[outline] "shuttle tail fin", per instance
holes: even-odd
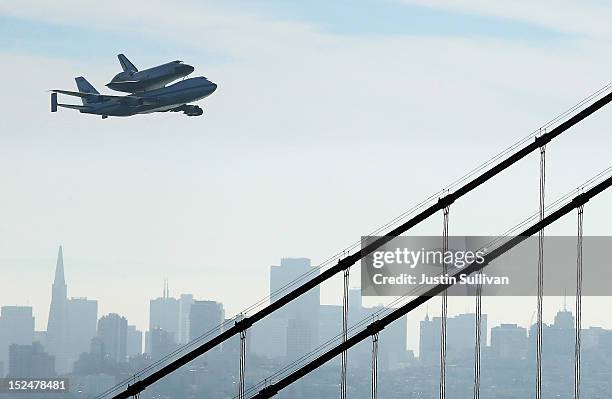
[[[134,73],[139,71],[138,70],[129,60],[124,54],[120,54],[117,56],[124,72],[130,73]]]
[[[75,79],[79,92],[85,93],[98,94],[100,93],[83,77],[77,77]],[[83,105],[86,105],[89,101],[87,98],[83,97],[82,99]]]

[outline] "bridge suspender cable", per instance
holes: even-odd
[[[482,310],[482,283],[478,283],[476,287],[475,321],[475,338],[474,361],[474,376],[473,399],[480,399],[480,375],[481,353]]]
[[[543,299],[544,277],[544,227],[538,231],[538,261],[537,284],[537,331],[536,354],[536,399],[541,399],[542,395],[542,358],[543,336]],[[545,166],[546,144],[540,148],[540,174],[539,197],[539,218],[541,222],[545,216],[545,186],[546,170]]]
[[[378,353],[379,333],[372,334],[372,355],[371,366],[372,370],[371,383],[371,399],[377,399],[377,387],[378,365]]]
[[[577,256],[576,287],[576,307],[575,311],[576,315],[575,326],[575,365],[574,388],[574,395],[575,399],[580,399],[581,367],[581,334],[582,294],[583,250],[583,217],[584,207],[583,205],[578,208]]]
[[[532,152],[545,145],[570,128],[588,117],[612,101],[612,92],[604,96],[568,119],[550,131],[538,137],[531,143],[527,145],[476,177],[455,191],[441,198],[437,202],[356,252],[339,260],[338,263],[250,316],[244,318],[228,329],[138,381],[134,383],[113,397],[113,399],[126,399],[143,391],[147,387],[171,373],[235,335],[248,328],[254,324],[338,273],[349,268],[363,258],[393,239],[451,204],[456,200],[480,186],[528,155]]]
[[[447,325],[448,299],[447,291],[445,289],[442,293],[441,318],[440,357],[440,374],[439,395],[440,399],[445,399],[446,395],[446,375]],[[448,230],[450,205],[448,205],[444,208],[443,215],[442,254],[446,254],[448,247],[448,238],[449,232]],[[442,263],[443,265],[443,271],[442,275],[445,276],[448,274],[448,266],[446,262],[446,258],[445,256]]]
[[[331,349],[288,375],[277,382],[264,388],[251,399],[262,399],[269,398],[275,395],[281,390],[298,380],[353,346],[379,332],[391,323],[448,289],[452,283],[438,285],[426,291],[426,292],[378,320],[371,323],[363,330],[352,336],[346,341]],[[573,210],[582,206],[592,198],[612,186],[612,175],[585,192],[576,196],[569,202],[544,218],[485,255],[484,260],[481,264],[474,263],[456,273],[471,274],[479,271],[491,262],[545,227],[556,221]]]
[[[239,337],[240,341],[240,345],[239,349],[240,353],[239,368],[239,390],[238,395],[239,399],[245,399],[245,377],[246,355],[246,344],[247,330],[242,330],[244,331],[240,331]]]
[[[348,322],[349,300],[349,273],[350,269],[345,269],[343,275],[343,293],[342,336],[342,341],[345,342],[348,337]],[[341,358],[341,372],[340,395],[340,399],[347,399],[347,351],[343,351]]]

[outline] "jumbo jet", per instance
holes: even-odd
[[[140,71],[130,61],[124,54],[118,54],[118,58],[123,71],[116,75],[106,86],[111,89],[117,91],[130,93],[134,93],[158,89],[175,80],[186,77],[194,71],[194,67],[177,60],[147,69]]]
[[[203,110],[198,106],[189,103],[208,97],[217,89],[217,85],[204,77],[188,78],[170,85],[122,96],[100,94],[83,76],[75,78],[78,91],[58,90],[51,90],[51,112],[57,112],[58,107],[75,109],[82,113],[99,115],[104,119],[110,116],[128,116],[158,112],[182,112],[189,116],[199,116],[203,114]],[[83,105],[78,105],[58,103],[58,94],[80,97]]]

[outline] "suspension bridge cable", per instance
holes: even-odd
[[[288,371],[294,369],[306,360],[315,356],[333,343],[338,341],[342,334],[339,334],[326,342],[316,349],[305,355],[278,371],[261,382],[249,387],[247,394],[255,391],[263,386],[267,386],[267,382],[274,380]],[[393,311],[393,307],[408,299],[408,295],[418,295],[425,292],[426,286],[413,287],[402,296],[385,305],[383,309],[377,311],[361,320],[360,322],[350,327],[348,331],[350,333],[356,330],[370,321],[373,321]],[[546,211],[551,212],[557,209],[558,205],[563,203],[573,195],[580,193],[598,181],[605,175],[612,173],[612,166],[610,166],[587,181],[575,189],[569,192],[546,206]],[[500,237],[485,244],[480,249],[489,249],[497,247],[507,237],[517,231],[531,221],[538,218],[539,211],[527,218],[505,232],[504,237]],[[436,276],[442,276],[441,273]]]
[[[389,324],[423,304],[453,285],[452,281],[428,289],[426,293],[416,298],[382,318],[368,325],[365,329],[351,337],[344,343],[337,346],[275,383],[266,387],[253,397],[259,399],[269,398],[275,395],[282,389],[303,377],[338,355],[345,349],[353,346],[370,336],[380,331]],[[545,227],[556,221],[574,209],[582,205],[602,192],[612,186],[612,176],[608,178],[587,191],[576,196],[569,202],[511,239],[484,256],[484,262],[480,263],[475,262],[457,271],[453,276],[461,274],[471,274],[480,270],[491,262]]]
[[[348,333],[352,333],[368,323],[381,318],[393,311],[395,307],[404,302],[412,295],[420,295],[426,292],[427,286],[416,286],[409,289],[403,296],[396,298],[381,309],[376,311],[348,329]],[[342,332],[319,346],[315,349],[266,378],[259,383],[249,387],[247,393],[251,393],[263,386],[266,386],[268,382],[276,379],[290,370],[294,370],[298,365],[303,364],[305,360],[314,357],[342,337]],[[612,165],[592,177],[576,188],[565,194],[546,206],[545,209],[548,213],[552,213],[557,210],[559,205],[564,204],[573,196],[577,195],[602,180],[607,175],[612,174]],[[539,218],[540,211],[537,212],[505,231],[502,236],[496,238],[483,245],[480,250],[495,248],[501,246],[504,240],[529,223]],[[482,273],[485,267],[477,273]],[[436,276],[444,275],[441,273]]]

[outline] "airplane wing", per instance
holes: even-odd
[[[124,80],[120,81],[113,81],[105,85],[115,90],[119,88],[120,91],[133,92],[134,92],[133,88],[136,84],[140,83],[140,81],[134,80]]]
[[[117,85],[127,84],[131,84],[140,83],[140,81],[136,80],[120,80],[122,81],[118,81],[112,82],[112,84]]]
[[[91,109],[91,107],[82,105],[64,104],[59,104],[58,102],[57,106],[60,107],[72,109],[81,110],[86,110]]]
[[[155,105],[160,101],[154,97],[123,96],[101,94],[80,92],[65,90],[54,89],[50,91],[53,93],[57,93],[83,98],[90,99],[97,99],[98,101],[115,100],[121,103],[133,105]]]
[[[97,98],[101,99],[105,98],[112,99],[119,99],[126,98],[125,96],[121,96],[107,95],[91,93],[79,92],[65,90],[53,89],[55,90],[51,90],[51,92],[57,93],[84,98]]]

